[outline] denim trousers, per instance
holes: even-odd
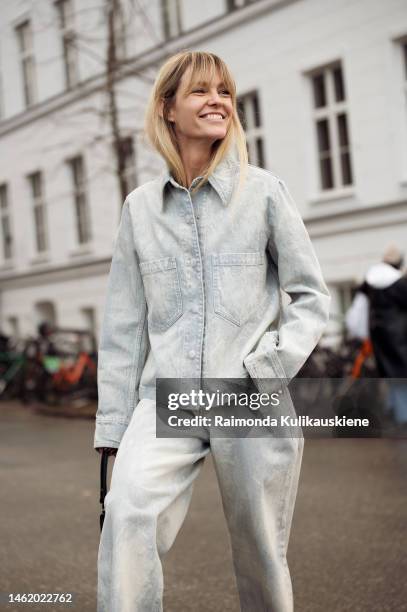
[[[208,453],[212,455],[231,543],[234,570],[242,612],[290,612],[294,609],[292,583],[286,556],[302,460],[304,437],[212,437],[210,427],[197,437],[156,438],[156,401],[145,397],[139,400],[119,447],[113,467],[110,488],[105,499],[105,518],[99,545],[98,562],[97,612],[163,612],[163,580],[162,560],[173,544],[185,518],[191,499],[194,482]]]

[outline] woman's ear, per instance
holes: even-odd
[[[164,98],[161,98],[160,103],[159,101],[158,111],[161,118],[164,118],[163,112],[164,110]]]
[[[169,105],[168,111],[167,114],[166,119],[172,123],[174,123],[174,121],[172,105]],[[163,97],[160,101],[159,108],[159,113],[161,118],[164,118],[164,108],[165,100]]]
[[[163,97],[160,101],[158,109],[159,114],[161,118],[164,118],[164,105],[165,101]],[[173,122],[173,113],[171,108],[170,108],[167,114],[167,119],[168,121]]]

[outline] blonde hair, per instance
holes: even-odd
[[[212,81],[218,71],[230,93],[233,110],[227,133],[224,139],[216,141],[213,146],[213,152],[208,166],[202,175],[202,180],[198,181],[191,191],[193,193],[203,185],[219,163],[235,149],[238,158],[239,168],[239,175],[238,192],[242,186],[247,174],[248,164],[246,137],[238,115],[236,97],[236,85],[233,77],[224,61],[213,53],[198,51],[182,50],[168,59],[160,68],[151,92],[145,115],[144,130],[153,147],[165,160],[170,171],[178,183],[188,188],[186,174],[181,157],[173,123],[168,120],[168,112],[174,100],[182,77],[186,70],[191,66],[190,80],[186,87],[186,92],[190,92],[196,83],[203,81]],[[159,115],[162,102],[164,99],[163,116]]]

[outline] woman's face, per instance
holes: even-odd
[[[233,112],[232,97],[225,84],[221,82],[220,76],[217,72],[216,78],[210,83],[200,83],[195,85],[190,92],[186,91],[186,85],[189,81],[189,68],[183,75],[177,90],[174,102],[168,114],[168,119],[175,123],[175,132],[179,142],[188,139],[194,139],[207,140],[210,145],[226,136]]]

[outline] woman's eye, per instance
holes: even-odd
[[[197,88],[193,90],[193,93],[205,93],[206,90],[203,88]],[[230,96],[230,94],[229,90],[225,89],[223,90],[221,90],[220,93],[224,95]]]

